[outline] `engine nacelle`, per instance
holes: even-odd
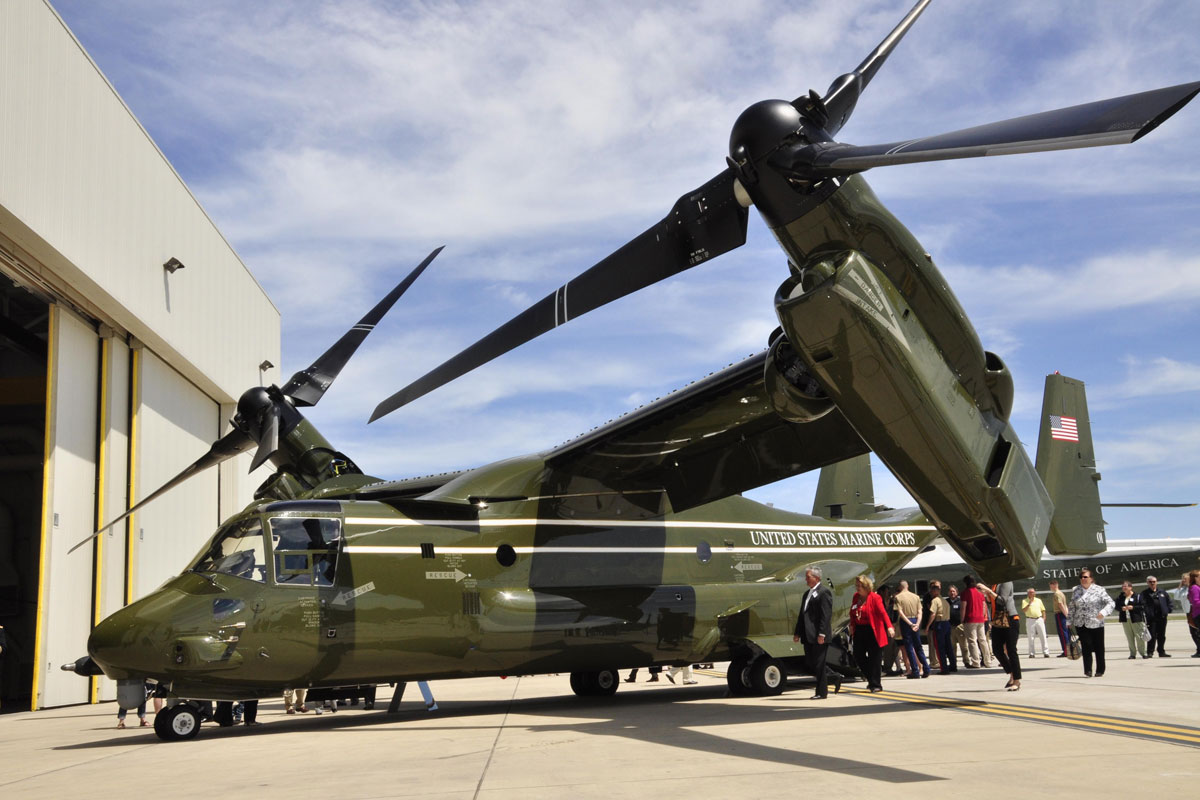
[[[996,406],[995,410],[998,418],[1007,420],[1011,412],[1014,394],[1014,385],[1012,376],[1004,362],[994,353],[987,351],[985,355],[985,385],[992,396]]]
[[[780,331],[772,339],[764,368],[764,382],[768,397],[776,414],[791,422],[804,423],[820,419],[834,408],[834,403],[812,374],[808,366],[790,344],[786,336]]]

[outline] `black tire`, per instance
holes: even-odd
[[[170,742],[188,740],[195,738],[199,731],[201,722],[200,716],[196,709],[187,703],[180,703],[170,708],[162,710],[156,715],[154,725],[155,732],[161,740]]]
[[[756,695],[763,696],[774,696],[782,693],[786,679],[786,673],[782,664],[779,660],[766,655],[761,655],[752,662],[746,672],[751,688]]]
[[[730,662],[727,672],[727,683],[731,695],[737,697],[751,695],[751,687],[746,681],[746,674],[749,663],[747,659],[743,658],[736,658]]]
[[[596,696],[611,696],[616,692],[620,682],[620,677],[617,670],[609,669],[604,669],[591,674],[589,683],[593,688],[593,694]]]
[[[589,680],[591,673],[577,672],[570,673],[570,685],[573,692],[578,696],[594,696],[594,690]]]

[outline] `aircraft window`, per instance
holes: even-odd
[[[275,517],[270,519],[270,524],[275,563],[275,579],[278,584],[312,586],[332,586],[334,582],[338,546],[341,536],[341,520],[329,518]]]
[[[226,574],[265,583],[266,561],[261,522],[257,519],[245,520],[218,534],[212,544],[193,569],[199,572],[209,572]]]

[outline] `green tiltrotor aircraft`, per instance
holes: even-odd
[[[317,403],[359,343],[437,251],[325,354],[282,387],[252,388],[241,397],[231,431],[198,460],[128,513],[199,471],[256,446],[253,467],[269,461],[277,468],[252,505],[226,522],[181,575],[97,625],[74,671],[116,679],[120,705],[133,708],[145,699],[144,679],[154,679],[170,703],[154,724],[163,740],[191,738],[211,714],[208,701],[274,696],[286,687],[328,688],[420,679],[567,672],[578,695],[612,694],[620,668],[727,660],[733,692],[775,693],[802,648],[791,641],[806,566],[819,565],[835,594],[835,626],[844,625],[856,574],[884,580],[939,535],[989,582],[1033,575],[1043,552],[1084,555],[1105,549],[1093,468],[1073,442],[1056,437],[1057,457],[1035,469],[1009,421],[1014,382],[1000,357],[985,351],[966,314],[924,248],[880,203],[859,173],[880,166],[1134,142],[1167,119],[1200,91],[1196,82],[921,138],[863,147],[834,141],[873,76],[929,2],[922,0],[855,70],[836,79],[826,93],[755,103],[734,124],[726,170],[678,201],[664,219],[482,340],[379,405],[373,420],[562,323],[744,244],[750,206],[757,209],[789,259],[789,273],[774,298],[780,325],[765,351],[548,452],[436,477],[389,482],[366,476],[322,437],[297,409]],[[788,513],[738,497],[741,491],[870,453],[876,453],[920,505],[908,511],[876,510],[854,463],[826,472],[817,517]],[[1082,442],[1090,436],[1080,383],[1050,376],[1042,428],[1069,426]]]

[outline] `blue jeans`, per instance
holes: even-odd
[[[917,623],[917,617],[907,618],[909,624],[901,624],[900,626],[904,645],[909,658],[909,662],[914,674],[918,674],[917,669],[918,660],[924,674],[929,674],[929,665],[920,642],[919,632],[913,629],[911,625]]]
[[[936,639],[939,659],[941,669],[957,670],[957,657],[951,642],[951,623],[947,620],[933,623],[933,632]]]

